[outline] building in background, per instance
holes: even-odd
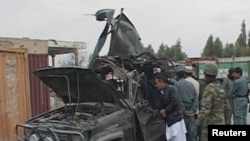
[[[56,56],[61,56],[60,59],[60,60],[65,61],[67,62],[69,59],[74,58],[74,60],[73,64],[76,66],[81,66],[84,64],[78,64],[86,61],[88,60],[81,60],[86,58],[87,52],[86,53],[87,46],[85,42],[77,42],[63,41],[51,40],[52,39],[48,40],[48,53],[51,57],[51,64],[52,66],[56,66],[55,60],[56,62]],[[71,57],[72,56],[74,57]]]
[[[46,67],[53,66],[57,66],[62,65],[57,62],[67,62],[63,64],[65,65],[84,66],[88,61],[87,52],[87,44],[84,42],[64,41],[50,40],[52,39],[45,40],[25,38],[0,37],[0,48],[26,48],[28,51],[28,65],[29,69],[27,73],[29,74],[30,91],[31,111],[31,115],[32,117],[40,114],[49,110],[54,105],[49,105],[54,101],[50,102],[51,97],[53,97],[53,94],[46,85],[39,80],[33,73],[35,70]],[[72,61],[74,62],[70,64],[66,63]]]
[[[192,65],[194,68],[197,79],[204,79],[204,67],[205,63],[209,62],[213,62],[217,64],[218,64],[219,70],[217,77],[219,79],[223,79],[227,77],[228,71],[231,67],[241,67],[243,71],[243,77],[246,77],[250,83],[250,57],[244,57],[226,58],[211,58],[213,57],[202,58],[196,57],[198,58],[189,58],[186,60],[186,64],[188,65]]]
[[[87,45],[85,42],[71,41],[62,41],[51,39],[46,40],[36,39],[31,39],[26,37],[24,38],[18,38],[4,37],[0,37],[0,47],[22,48],[27,48],[29,54],[48,54],[49,56],[49,65],[52,66],[56,66],[57,62],[56,58],[64,60],[68,58],[67,56],[73,54],[74,61],[74,65],[79,66],[84,66],[84,64],[86,64],[88,60]],[[63,56],[61,57],[56,57],[58,56]]]

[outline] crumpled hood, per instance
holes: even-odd
[[[123,8],[120,14],[115,18],[113,18],[114,12],[116,10],[110,9],[103,9],[98,11],[97,11],[95,15],[97,20],[100,21],[106,21],[106,24],[100,36],[96,45],[91,59],[89,63],[89,68],[92,68],[94,63],[96,59],[99,55],[99,53],[103,47],[108,35],[111,34],[110,44],[108,54],[108,56],[136,56],[142,53],[143,49],[143,46],[141,42],[141,39],[135,27],[132,23],[123,12]]]
[[[141,42],[141,39],[136,29],[132,23],[126,16],[123,12],[122,14],[118,15],[114,21],[115,21],[115,23],[112,30],[111,31],[111,38],[109,51],[108,56],[126,56],[131,55],[136,56],[142,53],[143,46]]]
[[[90,69],[85,69],[77,67],[61,67],[57,68],[50,68],[40,69],[34,72],[34,74],[48,86],[66,103],[90,102],[105,102],[114,103],[118,102],[118,98],[116,94],[115,96],[115,91],[106,83],[102,80]]]

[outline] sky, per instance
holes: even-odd
[[[141,38],[142,43],[146,46],[151,44],[156,52],[162,43],[170,46],[175,44],[178,39],[181,39],[182,50],[190,57],[199,57],[202,52],[208,38],[212,34],[214,38],[219,37],[223,44],[228,43],[234,43],[240,34],[242,20],[245,20],[247,35],[250,28],[250,0],[38,0],[0,0],[0,36],[5,37],[28,37],[32,39],[51,39],[67,41],[77,41],[86,42],[90,52],[92,52],[99,36],[103,29],[105,23],[96,21],[94,16],[87,14],[92,14],[101,9],[116,9],[115,16],[119,14],[121,8],[124,8],[124,12],[132,22],[136,28]],[[106,44],[101,53],[105,54],[108,51]]]

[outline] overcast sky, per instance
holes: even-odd
[[[200,56],[208,38],[211,33],[214,37],[219,37],[223,43],[234,43],[240,33],[241,25],[242,21],[245,20],[247,32],[248,35],[250,20],[250,0],[0,0],[0,36],[5,37],[28,37],[34,39],[52,39],[68,41],[82,41],[87,43],[89,50],[93,49],[104,26],[104,23],[95,21],[95,17],[91,16],[87,16],[84,14],[93,14],[98,10],[106,8],[116,9],[116,15],[119,14],[121,8],[124,7],[124,12],[133,23],[141,37],[144,45],[152,44],[156,52],[160,44],[163,43],[170,46],[176,43],[177,39],[180,38],[183,51],[190,57],[195,57]]]

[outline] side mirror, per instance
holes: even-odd
[[[95,13],[96,19],[98,21],[106,21],[107,20],[109,24],[113,18],[113,17],[115,10],[113,9],[103,9],[101,10],[100,10]]]

